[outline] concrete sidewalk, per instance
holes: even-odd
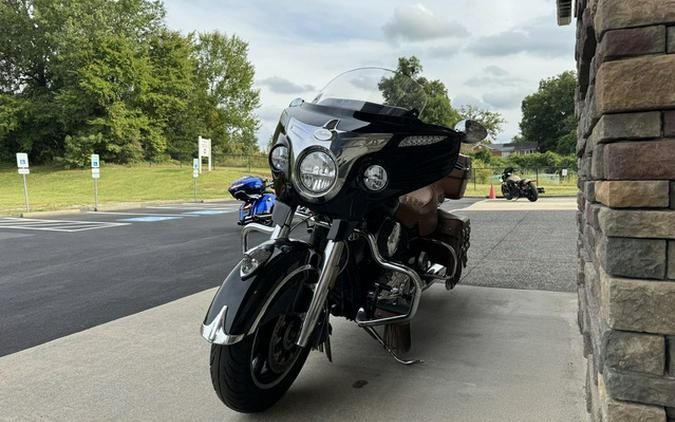
[[[583,367],[580,337],[576,325],[576,295],[569,293],[515,290],[460,286],[450,294],[438,285],[426,293],[413,328],[414,347],[410,355],[426,362],[409,368],[395,363],[366,333],[347,321],[333,318],[333,364],[328,363],[323,355],[314,351],[293,387],[278,405],[263,415],[250,416],[235,414],[220,403],[212,389],[208,371],[209,346],[200,337],[197,330],[213,293],[212,289],[42,345],[0,358],[0,421],[42,420],[73,421],[119,420],[150,421],[322,420],[407,421],[572,421],[587,420],[583,404]]]

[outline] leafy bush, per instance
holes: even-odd
[[[101,133],[87,135],[65,136],[65,149],[64,162],[67,168],[74,167],[83,167],[89,165],[90,155],[100,150],[99,148],[103,141],[103,137]]]

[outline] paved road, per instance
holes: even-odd
[[[179,205],[150,209],[126,210],[118,213],[99,213],[39,219],[50,222],[0,219],[0,356],[12,353],[186,296],[219,285],[240,254],[239,229],[232,204]],[[470,266],[465,272],[463,283],[486,286],[564,291],[572,291],[574,282],[574,213],[569,211],[465,211],[472,219],[472,245],[470,251]],[[477,200],[466,199],[445,203],[448,209],[471,207]]]
[[[197,324],[214,293],[213,289],[14,354],[0,358],[0,420],[5,421],[218,421],[222,422],[287,421],[357,421],[566,422],[587,420],[583,403],[584,368],[580,338],[576,324],[576,294],[568,293],[499,289],[462,286],[450,293],[438,285],[427,291],[413,326],[413,348],[410,355],[425,362],[408,368],[398,364],[364,332],[346,320],[333,318],[333,364],[329,363],[323,354],[313,351],[298,378],[283,400],[263,415],[241,415],[230,410],[218,401],[210,382],[208,366],[209,346],[198,335]]]
[[[259,421],[306,420],[535,421],[567,422],[586,419],[583,403],[583,361],[576,322],[576,295],[572,293],[574,281],[574,199],[558,205],[543,200],[540,204],[463,201],[444,205],[471,217],[473,230],[470,264],[462,284],[449,294],[439,285],[427,291],[413,326],[413,356],[426,362],[409,368],[398,365],[362,331],[349,322],[333,318],[333,365],[319,353],[312,353],[298,379],[282,402],[263,415],[247,416],[234,413],[217,401],[208,377],[208,345],[198,335],[198,326],[217,286],[239,255],[239,232],[230,204],[197,205],[181,204],[160,208],[26,220],[0,219],[0,410],[0,420],[132,420]],[[509,288],[474,287],[468,284]]]

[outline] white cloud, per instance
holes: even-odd
[[[473,53],[480,56],[507,56],[520,53],[543,57],[556,57],[570,52],[573,45],[574,39],[557,36],[562,31],[552,23],[553,16],[544,16],[533,20],[524,25],[520,25],[502,32],[482,37],[476,40],[470,45],[469,50]]]
[[[498,91],[488,92],[483,95],[483,101],[487,104],[491,106],[490,108],[501,109],[510,109],[520,107],[522,99],[522,97],[518,91],[514,91]]]
[[[382,27],[386,38],[395,43],[402,40],[413,41],[421,41],[454,37],[466,38],[469,34],[467,29],[459,23],[455,21],[449,21],[441,17],[436,15],[422,4],[416,4],[395,8],[392,18]]]
[[[298,2],[294,0],[251,0],[244,2],[232,0],[164,0],[167,10],[167,21],[170,26],[184,32],[217,30],[237,35],[249,43],[248,57],[256,70],[256,78],[261,89],[261,108],[256,113],[262,121],[258,134],[259,144],[265,145],[276,127],[280,112],[298,95],[308,100],[332,78],[343,71],[364,66],[395,68],[398,57],[416,55],[424,66],[424,75],[431,79],[440,79],[446,86],[453,105],[470,104],[502,113],[506,119],[505,132],[498,139],[505,142],[518,133],[521,116],[519,104],[524,96],[535,91],[540,80],[574,68],[574,27],[557,28],[553,14],[556,5],[551,0],[455,0],[450,4],[445,0],[424,0],[424,8],[431,13],[420,12],[406,0],[359,0]],[[397,10],[410,10],[423,16],[431,29],[424,35],[409,29],[419,27],[414,18],[394,31],[400,44],[394,44],[384,35],[382,23],[406,22],[395,18]],[[495,36],[520,32],[528,34],[524,46],[508,47],[509,55],[484,54],[487,50],[504,49],[504,44]],[[275,78],[283,78],[296,87],[315,88],[303,92],[280,89],[273,90],[267,83]],[[547,54],[541,54],[536,44],[532,54],[533,34],[550,38],[541,42],[559,46]],[[451,24],[455,19],[472,32],[467,36],[438,35],[458,29]]]
[[[292,94],[303,93],[309,91],[313,91],[316,89],[310,84],[297,84],[287,79],[281,77],[275,76],[263,79],[256,82],[257,85],[265,86],[273,92],[283,94]]]
[[[498,87],[513,86],[521,84],[523,81],[520,77],[513,76],[506,70],[498,66],[491,65],[484,68],[481,74],[475,75],[465,81],[465,85],[478,88],[491,86],[492,87],[496,86]]]

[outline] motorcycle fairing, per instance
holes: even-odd
[[[277,283],[289,281],[279,278],[279,274],[292,272],[298,269],[298,274],[302,273],[309,277],[313,276],[319,257],[309,244],[303,241],[286,239],[278,239],[265,242],[258,247],[267,248],[271,253],[270,257],[256,269],[254,273],[246,277],[241,277],[241,260],[231,271],[215,295],[204,319],[202,329],[202,335],[208,342],[215,342],[217,337],[209,334],[218,331],[225,334],[227,341],[219,344],[233,344],[239,342],[246,335],[254,331],[261,315],[265,312],[268,298],[279,289]],[[214,328],[214,324],[223,324]]]
[[[290,204],[305,205],[316,212],[334,218],[357,221],[374,208],[387,201],[397,201],[398,197],[441,179],[452,171],[458,158],[461,140],[457,132],[441,126],[426,124],[412,116],[394,116],[377,114],[309,103],[284,109],[274,137],[275,145],[282,144],[288,146],[290,159],[289,174],[273,172],[276,192],[280,200]],[[307,148],[322,148],[330,151],[335,158],[338,168],[338,180],[334,189],[320,198],[305,198],[295,190],[297,160]],[[387,169],[389,180],[387,186],[379,192],[367,191],[360,180],[366,167],[372,164],[379,164]],[[400,146],[401,142],[409,136],[422,136],[439,137],[443,139],[432,144],[415,146]],[[331,139],[323,141],[314,137],[315,131],[331,126],[333,135]]]

